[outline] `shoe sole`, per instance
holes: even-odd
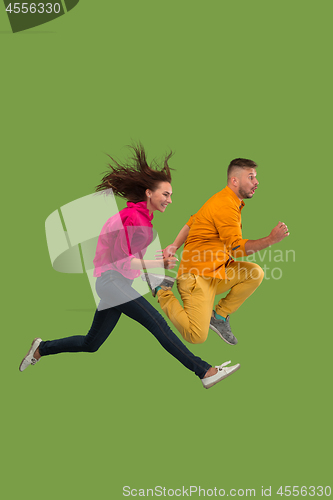
[[[142,281],[146,282],[148,286],[152,293],[153,297],[156,297],[157,293],[156,291],[155,293],[155,288],[153,289],[150,285],[150,280],[148,281],[147,277],[143,277],[149,273],[143,273],[141,276]],[[172,287],[176,280],[177,279],[175,279],[171,277],[166,277],[168,278],[172,280],[173,280],[173,282],[171,286]],[[162,279],[161,284],[163,281]],[[161,285],[156,285],[159,286]]]
[[[239,341],[235,338],[237,337],[234,338],[237,340],[237,342],[235,343],[228,342],[222,335],[214,326],[210,325],[209,328],[213,331],[219,335],[219,337],[229,345],[236,345],[238,342]]]
[[[211,384],[206,386],[204,385],[202,386],[206,389],[208,389],[210,388],[234,373],[239,369],[241,365],[240,364],[236,364],[238,365],[235,365],[235,369],[227,374],[227,375],[222,378]]]
[[[21,369],[22,366],[27,357],[32,353],[34,342],[35,344],[36,340],[42,340],[38,338],[35,338],[32,342],[31,346],[25,357],[23,359],[19,367],[19,371],[22,372],[27,368],[27,367],[22,370]],[[35,351],[37,348],[36,346],[36,348]],[[29,366],[28,364],[27,366]]]

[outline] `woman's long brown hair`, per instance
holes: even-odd
[[[115,159],[108,155],[112,162],[108,165],[111,171],[105,174],[100,184],[96,187],[96,191],[103,191],[111,188],[114,194],[135,203],[146,200],[145,190],[149,189],[153,191],[157,188],[159,183],[164,182],[171,182],[171,173],[168,165],[168,161],[172,155],[172,152],[166,156],[162,167],[158,165],[154,160],[150,166],[148,165],[144,148],[140,142],[138,145],[130,146],[133,151],[133,156],[125,164],[119,164]]]

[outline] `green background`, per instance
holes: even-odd
[[[2,48],[1,156],[2,186],[2,355],[1,366],[2,394],[1,486],[3,498],[72,499],[121,499],[123,485],[138,488],[197,486],[204,488],[256,488],[259,497],[262,487],[329,485],[331,480],[332,413],[331,326],[329,316],[331,293],[329,198],[332,184],[331,127],[332,105],[331,32],[332,2],[205,1],[81,1],[71,12],[41,27],[12,35],[4,7],[0,16],[0,37]],[[261,265],[283,269],[282,280],[267,279],[232,318],[232,328],[240,343],[234,347],[226,345],[211,331],[206,344],[189,347],[213,365],[230,359],[243,365],[238,373],[206,392],[198,379],[164,351],[147,331],[124,316],[106,344],[95,354],[67,354],[50,357],[21,373],[17,369],[34,336],[49,339],[88,332],[95,307],[86,275],[59,274],[52,269],[46,245],[44,223],[49,214],[69,202],[91,193],[105,171],[107,152],[121,159],[127,156],[126,144],[141,140],[151,160],[173,149],[173,202],[164,215],[158,213],[153,220],[163,246],[170,244],[185,221],[213,194],[225,186],[227,164],[235,157],[248,157],[258,162],[259,189],[243,210],[243,237],[253,239],[267,236],[280,219],[288,224],[291,235],[271,250],[295,250],[295,262],[270,263],[267,254]]]

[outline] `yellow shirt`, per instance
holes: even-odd
[[[225,264],[233,260],[231,256],[238,257],[247,255],[245,249],[245,244],[248,240],[242,238],[241,211],[245,205],[243,201],[240,201],[236,194],[227,186],[221,191],[212,196],[201,208],[187,223],[190,229],[184,248],[177,276],[187,273],[209,276],[220,279],[227,279],[225,271]]]

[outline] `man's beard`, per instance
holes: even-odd
[[[239,194],[241,199],[247,199],[252,198],[251,193],[253,196],[252,190],[248,192],[246,192],[240,188],[239,190]]]

